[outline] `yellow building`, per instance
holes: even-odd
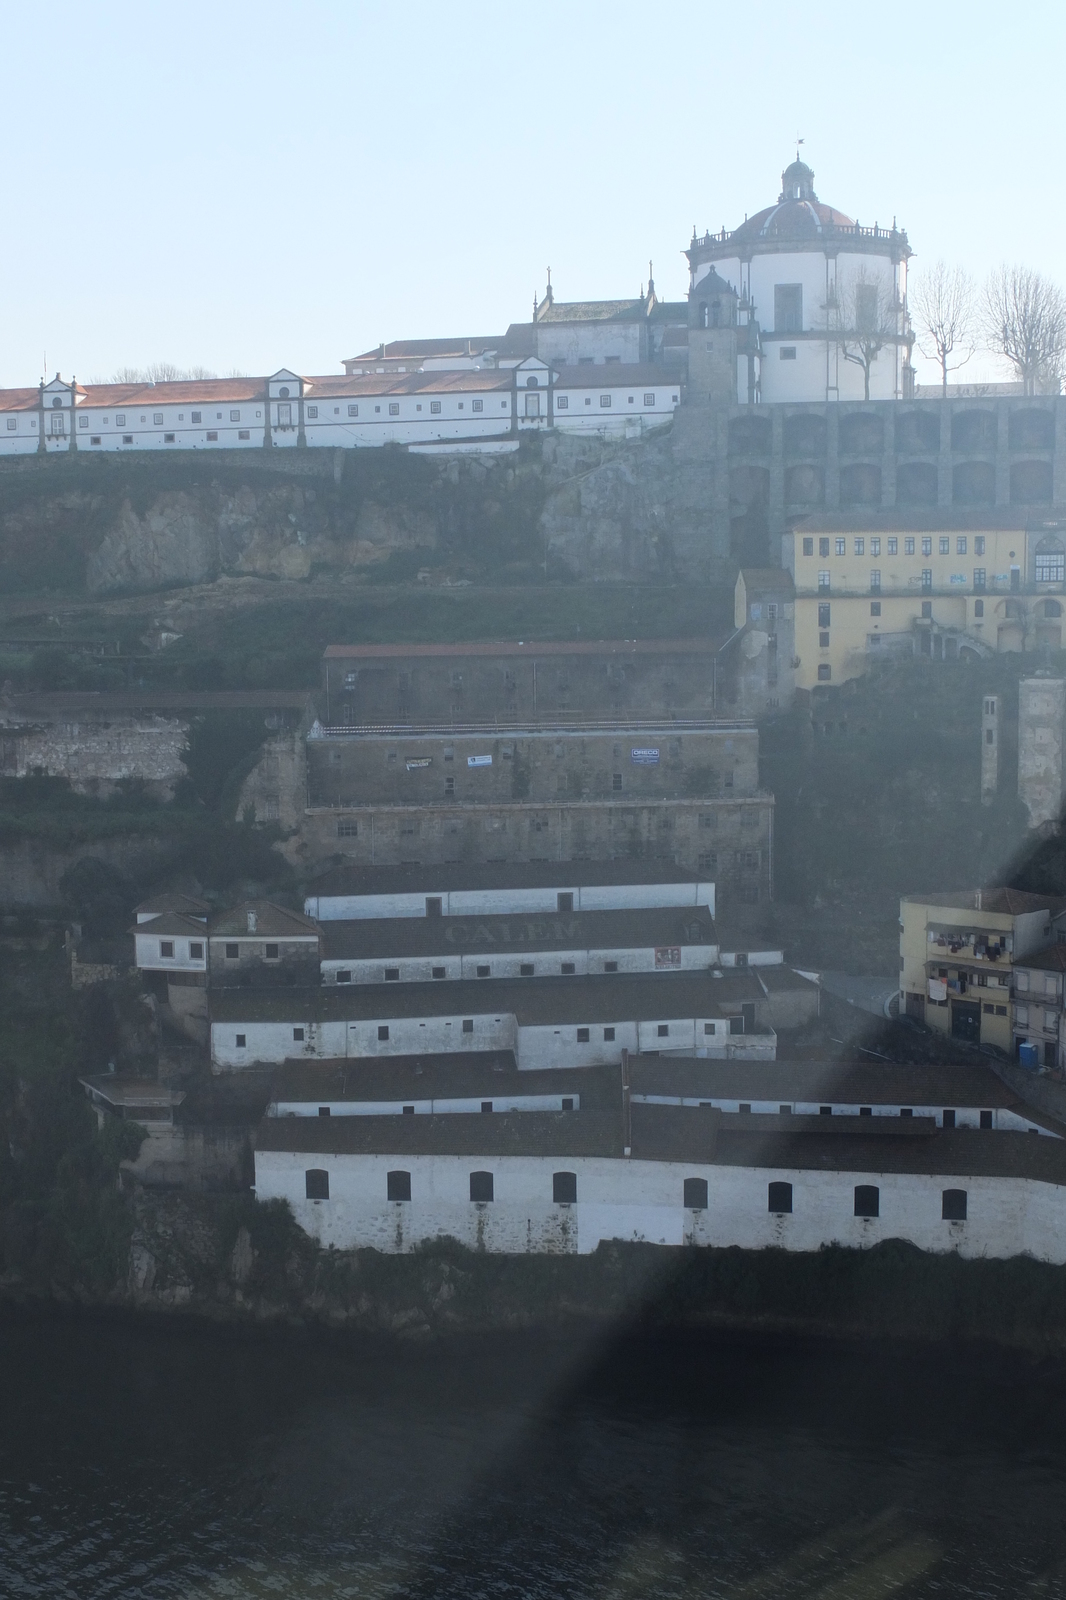
[[[935,1031],[968,1043],[991,1044],[1012,1055],[1013,968],[1026,957],[1050,945],[1056,936],[1056,924],[1066,924],[1066,899],[1035,895],[1008,888],[902,897],[900,905],[900,967],[901,1013],[927,1023]]]
[[[898,654],[950,659],[968,651],[978,654],[1062,646],[1063,594],[1066,589],[1066,521],[1031,518],[1024,511],[973,510],[918,513],[836,514],[808,519],[783,537],[783,566],[791,573],[795,587],[795,688],[810,690],[820,684],[837,684],[864,674],[871,661]]]

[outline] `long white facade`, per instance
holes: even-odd
[[[471,1248],[503,1253],[590,1253],[605,1239],[677,1246],[686,1245],[815,1251],[826,1245],[868,1247],[887,1239],[906,1239],[923,1250],[997,1259],[1023,1254],[1057,1264],[1066,1263],[1066,1190],[1055,1183],[1020,1177],[739,1166],[601,1157],[330,1154],[258,1149],[256,1156],[256,1198],[286,1200],[303,1229],[325,1246],[402,1253],[439,1238],[454,1238]],[[494,1193],[491,1203],[470,1201],[470,1174],[491,1170]],[[553,1202],[553,1177],[564,1170],[576,1178],[576,1203]],[[877,1188],[879,1216],[855,1216],[856,1187]],[[388,1174],[399,1170],[409,1175],[411,1201],[388,1201]],[[966,1219],[951,1221],[943,1217],[945,1190],[966,1194]],[[328,1172],[329,1199],[308,1199],[306,1175],[309,1169]],[[684,1205],[685,1179],[700,1179],[708,1185],[706,1207]],[[791,1213],[771,1212],[770,1184],[790,1184]]]
[[[560,381],[555,371],[532,356],[506,369],[306,377],[283,369],[268,378],[193,380],[153,384],[81,385],[58,376],[37,388],[0,390],[0,455],[316,447],[369,449],[387,444],[429,448],[516,448],[521,434],[549,429],[627,437],[668,422],[682,399],[679,378],[661,367],[604,367],[590,378],[583,368]]]

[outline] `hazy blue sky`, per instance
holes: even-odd
[[[338,371],[340,359],[385,338],[494,332],[526,317],[549,262],[560,299],[636,295],[653,257],[659,296],[682,297],[691,226],[732,226],[775,198],[798,131],[821,198],[862,221],[905,225],[921,266],[941,255],[982,275],[1002,259],[1028,262],[1065,282],[1062,105],[1066,11],[1060,3],[737,4],[572,0],[567,4],[235,0],[48,4],[5,8],[0,43],[0,96],[4,109],[0,385],[36,383],[43,365],[86,379],[158,359],[261,374],[289,364],[309,374]]]

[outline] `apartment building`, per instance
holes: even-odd
[[[1052,944],[1066,913],[1066,899],[1030,894],[1007,887],[901,898],[900,909],[900,979],[902,1007],[906,1015],[924,1021],[937,1032],[970,1044],[990,1044],[1008,1055],[1014,1052],[1011,1011],[1014,969]]]
[[[944,510],[841,514],[808,518],[782,538],[783,563],[795,581],[796,687],[809,690],[861,676],[872,663],[897,655],[917,655],[936,660],[1039,648],[1061,648],[1066,571],[1066,523],[1018,510]]]

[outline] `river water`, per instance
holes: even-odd
[[[590,1597],[761,1600],[1066,1596],[1066,1366],[1038,1367],[1012,1356],[802,1343],[739,1336],[487,1338],[408,1346],[358,1339],[328,1340],[92,1319],[11,1320],[0,1326],[0,1592],[2,1597],[310,1597]]]

